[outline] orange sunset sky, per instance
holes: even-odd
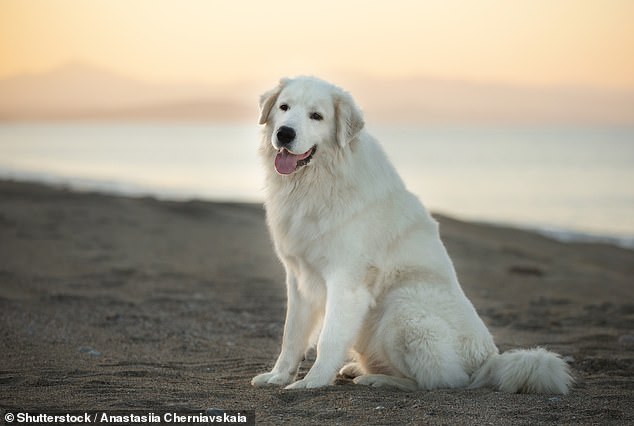
[[[20,74],[45,72],[68,63],[88,63],[145,81],[159,83],[231,84],[242,81],[275,81],[279,76],[306,73],[328,77],[343,74],[356,74],[390,79],[417,76],[480,82],[504,83],[530,86],[584,86],[621,90],[634,88],[634,0],[466,0],[418,1],[394,0],[383,2],[329,0],[313,1],[115,0],[0,0],[0,79]]]

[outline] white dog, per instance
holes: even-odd
[[[283,79],[278,86],[261,97],[261,124],[265,124],[260,153],[267,171],[265,203],[268,223],[277,254],[285,268],[288,303],[281,352],[271,372],[255,376],[252,385],[287,385],[289,389],[322,387],[331,384],[338,373],[354,377],[354,383],[374,386],[391,386],[406,390],[490,386],[509,392],[566,393],[572,381],[567,364],[556,354],[540,349],[510,351],[500,355],[491,335],[460,287],[453,265],[439,236],[438,225],[415,196],[409,192],[378,144],[365,130],[362,115],[349,94],[326,82],[310,77]],[[303,379],[295,381],[299,365],[309,347],[317,342],[317,360]],[[350,354],[355,361],[342,367]]]

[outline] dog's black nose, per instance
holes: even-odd
[[[277,137],[278,141],[283,145],[286,145],[290,143],[295,139],[296,135],[296,133],[294,129],[290,127],[286,126],[281,126],[283,127],[280,127],[277,133]]]

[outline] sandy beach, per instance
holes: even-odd
[[[224,410],[255,410],[257,424],[633,424],[634,416],[634,251],[598,244],[561,243],[526,231],[463,222],[438,215],[442,237],[456,266],[463,288],[494,335],[500,349],[543,346],[560,353],[570,364],[577,382],[566,396],[506,394],[488,389],[405,392],[356,386],[342,377],[329,388],[303,391],[251,387],[250,378],[271,368],[279,350],[285,310],[285,293],[282,268],[272,251],[261,205],[201,202],[172,202],[77,192],[33,184],[0,181],[0,410],[202,410],[212,407]],[[310,365],[310,356],[299,373],[304,374]]]

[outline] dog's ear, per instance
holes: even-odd
[[[359,133],[364,127],[364,122],[362,114],[350,94],[345,92],[335,95],[334,100],[336,124],[336,137],[337,141],[341,147],[344,147],[357,137]]]
[[[259,124],[265,124],[268,120],[269,115],[273,106],[276,102],[279,95],[284,87],[287,83],[289,79],[283,78],[276,87],[268,91],[261,95],[260,100],[260,113]]]

